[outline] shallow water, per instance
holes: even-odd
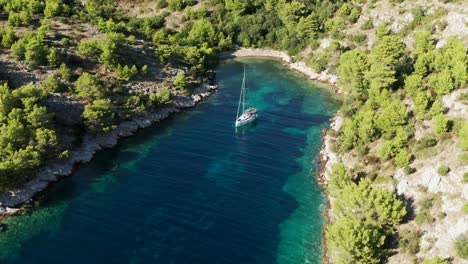
[[[314,161],[318,155],[321,143],[320,131],[328,126],[330,117],[338,107],[330,92],[288,70],[277,61],[262,59],[239,59],[224,61],[218,68],[217,77],[221,89],[204,103],[189,111],[178,114],[151,128],[142,130],[132,137],[121,141],[118,147],[100,152],[91,163],[81,166],[74,175],[54,185],[44,198],[25,214],[6,219],[6,231],[0,233],[0,263],[255,263],[320,263],[323,219],[322,212],[324,197],[316,182]],[[247,66],[248,103],[260,110],[257,124],[236,133],[233,127],[242,77],[243,65]]]

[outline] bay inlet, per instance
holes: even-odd
[[[332,92],[291,71],[275,60],[246,58],[222,61],[217,70],[217,81],[220,86],[219,91],[194,109],[178,114],[150,128],[139,131],[135,136],[122,140],[117,147],[99,152],[91,163],[80,166],[76,173],[51,187],[49,192],[23,214],[6,219],[4,231],[0,233],[0,263],[260,263],[320,263],[322,252],[323,207],[326,199],[315,179],[315,160],[319,154],[321,143],[321,130],[327,128],[331,117],[338,107]],[[247,72],[247,103],[260,111],[256,125],[236,133],[234,124],[244,64]]]

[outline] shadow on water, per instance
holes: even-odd
[[[244,134],[249,132],[250,131],[254,132],[257,125],[258,119],[256,119],[251,122],[246,124],[239,127],[237,127],[233,126],[234,129],[237,135],[241,136]]]

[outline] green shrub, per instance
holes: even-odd
[[[118,77],[123,80],[128,81],[138,74],[138,71],[135,65],[134,64],[131,68],[127,65],[126,64],[123,68],[120,64],[118,64],[116,72]]]
[[[439,212],[437,216],[437,220],[439,220],[439,221],[445,218],[447,215],[445,212]]]
[[[168,4],[167,0],[159,0],[156,7],[159,9],[162,9],[167,7],[168,5]]]
[[[26,50],[25,47],[27,42],[26,38],[22,38],[11,45],[11,52],[15,59],[19,61],[24,59]]]
[[[408,175],[414,173],[415,169],[410,166],[405,166],[403,169],[404,173]]]
[[[95,99],[103,97],[104,93],[104,89],[100,82],[100,80],[94,75],[84,72],[78,79],[75,83],[75,90],[77,97],[82,98],[87,98],[87,99],[91,98]]]
[[[417,151],[427,148],[436,146],[437,144],[437,140],[433,134],[428,134],[424,136],[415,144],[414,150]]]
[[[159,107],[167,105],[171,103],[171,99],[170,96],[171,94],[169,88],[165,87],[160,87],[154,93],[150,94],[149,99],[151,103],[154,107]]]
[[[374,27],[373,22],[373,20],[371,19],[369,19],[365,21],[360,27],[360,29],[365,30],[372,29]]]
[[[468,92],[466,93],[460,94],[458,98],[457,99],[461,101],[468,101]]]
[[[468,172],[466,172],[465,174],[464,172],[463,178],[463,182],[466,183],[468,182]]]
[[[461,140],[461,149],[464,150],[468,150],[468,121],[461,126],[461,127],[458,133]]]
[[[142,76],[147,76],[148,72],[148,65],[143,65],[140,71]]]
[[[436,116],[443,113],[444,109],[445,110],[441,101],[439,100],[438,100],[434,102],[431,107],[430,112],[433,116]]]
[[[174,79],[173,83],[174,87],[175,87],[180,90],[184,90],[185,89],[187,85],[186,76],[184,72],[183,71],[179,71],[181,72],[178,72]]]
[[[108,132],[116,128],[116,124],[115,115],[112,110],[112,102],[108,99],[99,99],[94,101],[90,104],[85,105],[85,109],[82,115],[85,123],[89,129],[93,132],[98,133],[103,133]]]
[[[65,65],[67,64],[62,63],[56,73],[60,76],[61,76],[62,80],[66,81],[70,81],[70,80],[72,76],[72,71]]]
[[[168,6],[171,11],[180,11],[184,9],[186,5],[186,2],[182,0],[168,0]]]
[[[402,149],[396,154],[395,159],[395,164],[399,167],[405,167],[409,165],[410,163],[411,156],[406,149]]]
[[[65,150],[63,151],[58,155],[58,159],[64,160],[65,159],[69,158],[70,156],[70,152],[69,150]]]
[[[49,158],[55,158],[58,150],[58,138],[54,130],[53,115],[47,111],[47,107],[44,104],[48,93],[30,84],[11,90],[6,83],[0,86],[0,121],[1,125],[0,130],[0,192],[7,190],[22,184],[36,174],[38,168]]]
[[[46,79],[42,84],[43,87],[46,91],[54,93],[59,92],[60,92],[61,88],[61,84],[59,80],[53,75],[49,75]]]
[[[458,256],[466,260],[468,260],[468,235],[466,234],[462,235],[460,235],[455,241],[455,246]]]
[[[448,22],[445,20],[438,20],[435,24],[437,27],[438,31],[440,31],[440,32],[444,30],[445,30],[448,25]]]
[[[70,39],[65,37],[66,38],[62,38],[60,41],[60,44],[65,47],[68,47],[70,44]]]
[[[468,165],[468,153],[462,153],[459,157],[459,161],[462,166],[464,165]]]
[[[42,64],[46,61],[47,57],[47,47],[43,44],[41,40],[37,38],[33,38],[29,40],[29,41],[25,46],[25,58],[28,63],[29,67],[34,67],[38,65]]]
[[[429,210],[421,210],[416,216],[414,219],[417,224],[420,225],[427,223],[431,223],[433,222],[433,218]]]
[[[436,134],[440,135],[448,131],[448,123],[444,115],[442,114],[437,114],[439,115],[435,116],[435,128],[434,126],[435,132]]]
[[[408,230],[404,230],[399,234],[399,238],[398,240],[399,244],[399,248],[404,252],[409,254],[414,255],[419,252],[419,244],[420,232],[417,230],[412,229]]]
[[[435,257],[431,259],[425,259],[423,262],[423,264],[448,264],[450,263],[446,260],[440,257]]]
[[[15,31],[8,27],[2,37],[2,43],[3,47],[8,48],[9,48],[16,42],[17,38]]]
[[[435,193],[437,194],[430,194],[426,195],[423,199],[418,202],[418,205],[422,211],[426,210],[430,210],[435,204],[440,205],[441,201],[441,194],[439,193]]]
[[[438,169],[438,171],[439,175],[443,176],[447,176],[450,171],[450,168],[447,166],[440,166]]]
[[[61,57],[56,48],[54,47],[53,47],[49,49],[49,53],[47,56],[47,60],[50,67],[58,67],[61,62]]]
[[[367,41],[367,35],[365,34],[356,34],[354,35],[348,35],[348,39],[350,39],[352,41],[362,45],[363,43],[364,45]]]
[[[387,24],[385,23],[383,23],[379,25],[376,30],[376,34],[379,39],[381,39],[385,36],[387,36],[391,34],[391,30],[389,29]]]
[[[132,95],[128,96],[124,104],[124,108],[126,111],[127,117],[131,116],[132,114],[145,112],[146,108],[146,98],[147,97],[142,94],[137,93]]]

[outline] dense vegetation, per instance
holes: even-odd
[[[30,176],[45,158],[54,157],[57,153],[57,137],[53,125],[52,114],[47,111],[43,104],[46,97],[46,93],[30,85],[22,87],[13,91],[5,84],[0,86],[0,186],[2,189],[22,182]]]
[[[415,19],[398,33],[392,32],[385,22],[376,27],[377,40],[371,49],[367,49],[367,34],[346,34],[344,28],[358,21],[365,0],[347,1],[278,0],[210,0],[195,9],[198,1],[168,0],[154,1],[158,12],[139,17],[130,15],[118,7],[119,1],[101,0],[76,1],[72,0],[0,0],[0,12],[6,25],[0,32],[3,51],[30,70],[46,69],[47,75],[39,86],[28,85],[20,87],[4,84],[0,88],[0,191],[22,184],[47,160],[67,156],[58,134],[65,124],[58,124],[44,105],[49,95],[70,97],[85,105],[81,115],[86,132],[99,134],[113,130],[121,120],[171,104],[174,94],[185,95],[215,65],[217,52],[231,49],[236,45],[247,47],[270,47],[287,52],[305,61],[316,71],[327,70],[340,76],[339,85],[346,93],[341,111],[345,117],[334,147],[339,154],[353,152],[373,167],[377,164],[401,168],[410,175],[412,162],[449,136],[459,136],[461,150],[468,151],[468,123],[449,119],[445,114],[441,97],[467,84],[467,49],[460,40],[451,37],[444,47],[437,49],[432,33],[436,28],[421,30],[414,36],[414,48],[410,51],[403,39],[418,26],[445,13],[441,9],[429,15],[419,9],[412,11]],[[328,228],[326,234],[331,255],[337,263],[379,263],[388,254],[395,227],[406,216],[406,209],[395,194],[375,185],[382,176],[379,169],[348,168],[339,163],[331,173],[330,190],[334,205],[334,221]],[[418,251],[418,232],[400,233],[400,248],[413,255]],[[132,91],[127,84],[135,80],[156,81],[158,73],[165,79],[157,89]],[[414,136],[415,124],[424,121],[434,122],[433,131],[416,140]],[[421,206],[415,220],[424,223],[433,219],[427,207]],[[466,238],[460,238],[457,242],[461,257],[466,257]],[[363,30],[374,29],[374,22],[370,18],[359,27]],[[171,12],[181,13],[181,21],[169,23]],[[165,75],[162,69],[171,67],[178,70],[172,75]],[[327,47],[320,47],[319,39],[327,38],[331,41]],[[451,168],[440,166],[439,175],[447,175]],[[59,30],[64,27],[77,37],[64,35]],[[444,263],[436,258],[426,263]],[[300,52],[309,47],[309,55]],[[370,145],[377,146],[377,151],[371,151]]]
[[[219,34],[211,22],[206,19],[198,20],[179,33],[164,27],[166,13],[141,19],[127,16],[120,12],[113,1],[86,1],[83,8],[81,1],[43,0],[0,0],[0,12],[6,20],[6,27],[0,31],[0,41],[4,51],[21,65],[25,65],[25,71],[38,70],[47,74],[41,85],[37,86],[29,85],[19,87],[3,84],[0,93],[1,150],[0,175],[0,191],[20,185],[30,178],[45,161],[62,157],[61,152],[66,153],[58,135],[57,129],[64,130],[64,124],[56,124],[53,116],[44,104],[49,95],[73,97],[85,105],[82,113],[83,123],[90,133],[106,133],[115,128],[119,121],[155,108],[164,107],[171,103],[171,94],[176,93],[186,94],[197,77],[203,76],[210,66],[214,65],[215,52],[223,48],[231,48],[231,40]],[[161,87],[147,91],[131,91],[125,88],[125,84],[134,79],[153,80],[154,76],[148,76],[149,71],[155,71],[168,65],[172,67],[189,67],[188,76],[181,70],[172,82],[165,82]],[[91,21],[91,26],[100,30],[96,37],[87,37],[89,32],[76,32],[77,36],[63,35],[59,28],[64,27],[73,32],[76,25],[87,27]],[[133,57],[138,56],[137,44],[142,42],[150,53],[148,59],[139,60]],[[197,2],[171,1],[168,6],[178,10]],[[8,76],[4,76],[5,80],[16,81]],[[148,60],[153,65],[142,64]]]
[[[333,214],[337,219],[327,230],[328,247],[333,258],[336,263],[380,263],[381,258],[388,253],[387,247],[392,234],[394,225],[401,222],[406,213],[403,203],[396,198],[396,195],[383,189],[372,186],[369,180],[363,179],[358,182],[353,181],[351,176],[343,164],[338,164],[333,168],[330,186],[334,203],[334,209]]]

